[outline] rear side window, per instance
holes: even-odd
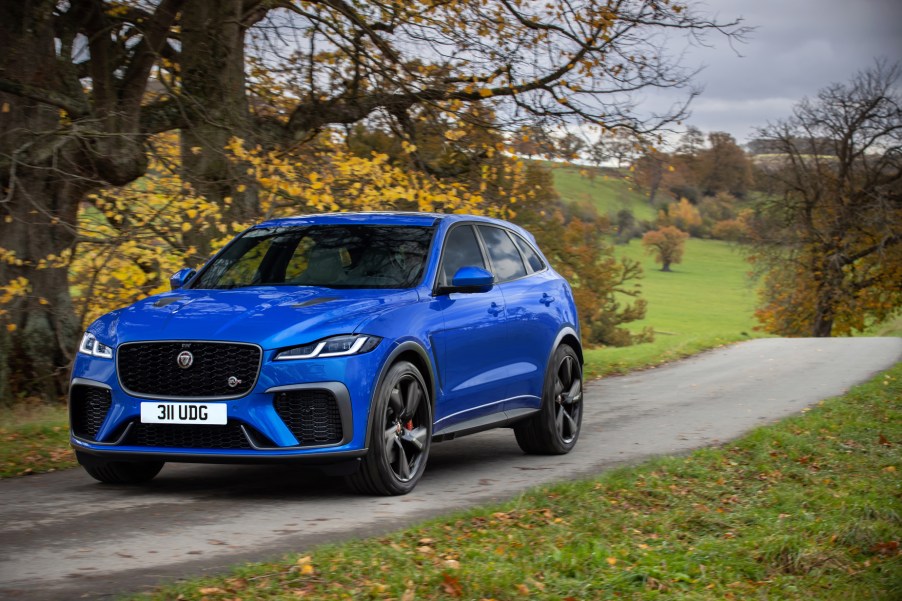
[[[545,264],[539,256],[527,242],[523,238],[518,235],[514,234],[513,237],[521,253],[531,272],[534,273],[545,269]]]
[[[479,225],[479,229],[487,248],[494,270],[497,282],[501,283],[522,277],[526,275],[526,269],[519,251],[505,230],[496,227]]]
[[[451,285],[453,275],[461,268],[467,266],[486,267],[475,233],[471,226],[466,225],[453,228],[446,239],[444,250],[440,285],[445,286]]]

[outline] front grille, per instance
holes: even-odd
[[[274,398],[274,407],[277,413],[297,439],[301,446],[337,444],[343,439],[341,416],[335,397],[331,391],[322,389],[310,389],[281,392]]]
[[[70,417],[72,430],[75,435],[81,438],[94,440],[111,406],[111,393],[109,389],[92,386],[77,385],[72,388],[70,395]]]
[[[249,344],[175,341],[171,342],[148,342],[123,344],[117,351],[117,361],[119,377],[123,387],[131,394],[158,397],[188,397],[193,398],[242,396],[252,389],[256,381],[261,359],[261,351],[259,347]],[[185,351],[189,351],[194,359],[189,368],[179,367],[178,356]]]
[[[121,444],[131,446],[197,449],[253,449],[247,438],[243,433],[238,423],[231,421],[225,425],[158,424],[147,424],[135,422],[130,429],[126,438]]]

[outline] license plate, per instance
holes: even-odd
[[[213,403],[209,404],[197,403],[157,402],[141,402],[141,423],[190,424],[201,424],[222,425],[227,424],[227,405],[220,403]]]

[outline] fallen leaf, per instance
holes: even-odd
[[[442,588],[444,592],[453,597],[461,597],[463,593],[463,590],[458,579],[454,576],[447,573],[442,574],[443,579]]]
[[[892,540],[894,541],[889,541],[877,543],[871,547],[871,552],[884,555],[893,555],[898,553],[900,545],[899,541]]]
[[[616,558],[612,557],[608,557],[606,560],[608,564],[612,566],[616,565],[617,561],[618,561]]]

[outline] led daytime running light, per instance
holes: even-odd
[[[337,336],[319,341],[313,346],[313,350],[305,354],[290,354],[299,348],[310,347],[310,344],[284,350],[278,353],[274,359],[279,361],[288,360],[337,357],[354,355],[367,352],[375,347],[382,339],[372,336]],[[353,343],[347,349],[338,351],[322,352],[331,344],[333,344],[339,340],[349,338],[354,338]]]
[[[113,347],[100,343],[92,333],[85,333],[81,341],[78,349],[80,353],[94,357],[110,359],[113,357]]]

